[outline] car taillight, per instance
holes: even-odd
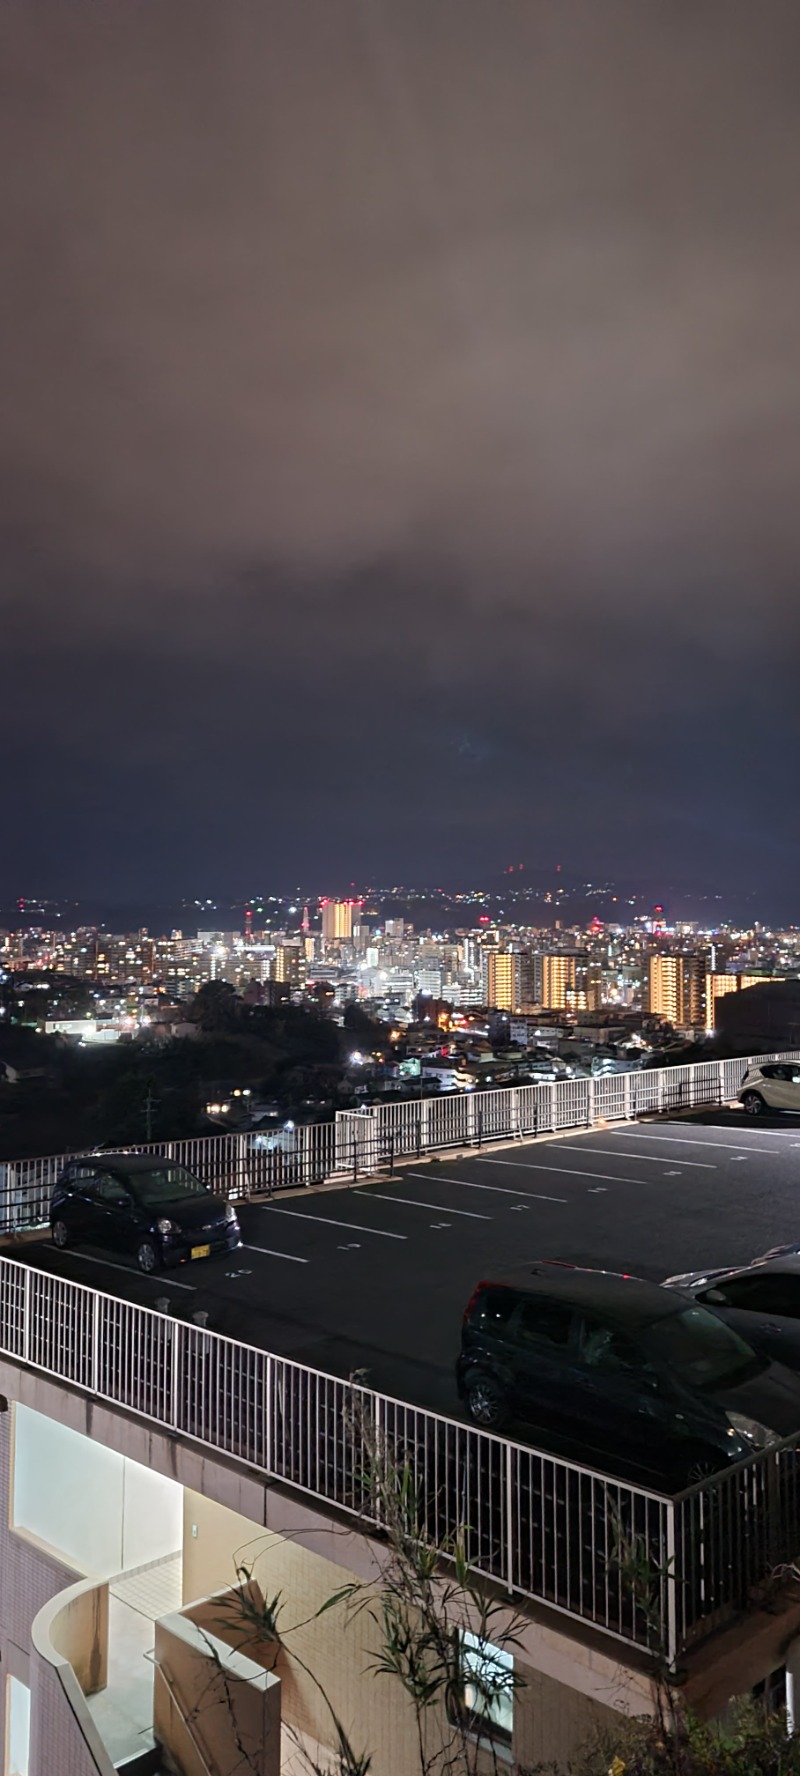
[[[477,1303],[480,1293],[486,1285],[481,1281],[474,1290],[465,1308],[463,1316],[463,1323],[467,1324]]]
[[[477,1284],[470,1298],[464,1311],[463,1320],[464,1325],[468,1323],[477,1304],[480,1295],[482,1291],[490,1287],[499,1289],[506,1286],[501,1284],[493,1284],[485,1279]]]

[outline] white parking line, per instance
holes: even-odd
[[[437,1175],[437,1181],[447,1184],[456,1184],[463,1188],[467,1188],[483,1190],[501,1194],[513,1195],[518,1199],[524,1197],[529,1200],[541,1200],[563,1204],[567,1204],[568,1199],[562,1199],[557,1197],[518,1190],[513,1190],[502,1187],[487,1185],[461,1179],[441,1177]],[[409,1176],[420,1178],[425,1176],[418,1174],[409,1174]]]
[[[111,1268],[122,1272],[129,1277],[135,1276],[144,1280],[159,1284],[162,1288],[177,1287],[192,1292],[197,1292],[197,1285],[190,1285],[177,1281],[169,1271],[158,1270],[154,1273],[147,1273],[131,1266],[126,1266],[82,1252],[73,1252],[73,1256],[77,1262],[93,1262],[107,1268]]]
[[[270,1249],[248,1244],[243,1245],[241,1249],[252,1251],[277,1258],[301,1264],[306,1264],[311,1261],[306,1258],[288,1254]]]
[[[623,1152],[604,1148],[600,1149],[581,1145],[579,1149],[580,1153],[588,1153],[611,1157],[622,1157],[627,1159],[629,1156]],[[699,1162],[688,1160],[682,1160],[681,1165],[690,1166],[700,1169],[719,1169],[713,1162]],[[658,1156],[646,1155],[640,1152],[637,1157],[648,1162],[664,1164],[669,1163],[668,1159],[663,1159]]]
[[[647,1140],[671,1144],[690,1145],[733,1151],[742,1151],[744,1147],[744,1142],[730,1143],[705,1140],[701,1140],[694,1138],[646,1134],[642,1131],[632,1129],[623,1131],[623,1138],[630,1140]],[[774,1149],[758,1148],[748,1145],[746,1149],[748,1153],[753,1152],[769,1155],[773,1153]]]
[[[314,1214],[292,1211],[270,1205],[266,1213],[286,1215],[311,1223],[323,1223],[355,1231],[359,1231],[396,1240],[406,1241],[408,1236],[357,1224],[352,1223]]]
[[[434,1211],[438,1213],[455,1214],[462,1217],[485,1220],[491,1220],[492,1217],[475,1212],[460,1210],[420,1201],[416,1199],[407,1199],[396,1195],[389,1196],[360,1191],[359,1194],[371,1194],[371,1199],[390,1203],[397,1202],[411,1206],[415,1206]]]
[[[534,1162],[513,1161],[501,1160],[497,1158],[485,1158],[480,1160],[476,1159],[470,1163],[487,1163],[527,1170],[543,1170],[551,1176],[563,1174],[643,1186],[646,1187],[653,1181],[628,1178],[613,1174],[607,1174],[556,1165],[540,1165]],[[554,1198],[545,1198],[545,1200],[565,1200]]]
[[[780,1129],[762,1128],[759,1132],[765,1135],[779,1139],[792,1140],[797,1144],[796,1139],[800,1126],[797,1122],[784,1129]]]

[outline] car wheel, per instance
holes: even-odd
[[[742,1101],[743,1107],[748,1114],[754,1116],[760,1115],[764,1113],[766,1109],[765,1103],[762,1097],[759,1093],[753,1091],[749,1091],[744,1094]]]
[[[697,1454],[696,1459],[688,1464],[682,1483],[681,1489],[694,1486],[716,1478],[723,1472],[726,1464],[723,1458],[713,1459],[706,1454]]]
[[[52,1223],[51,1232],[51,1236],[54,1244],[59,1250],[63,1250],[69,1243],[69,1230],[63,1220],[57,1219]]]
[[[152,1274],[159,1267],[159,1254],[153,1241],[149,1239],[144,1239],[138,1244],[136,1256],[139,1269],[146,1274]]]
[[[498,1429],[507,1420],[509,1413],[506,1397],[502,1388],[492,1377],[478,1373],[468,1379],[465,1390],[465,1402],[470,1416],[476,1424],[488,1429]]]

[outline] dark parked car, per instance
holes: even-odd
[[[81,1242],[130,1253],[145,1272],[226,1251],[232,1251],[242,1243],[239,1225],[234,1205],[213,1192],[184,1167],[160,1156],[106,1153],[72,1161],[66,1167],[54,1189],[50,1212],[51,1235],[58,1248]]]
[[[666,1287],[691,1294],[695,1300],[713,1312],[764,1354],[794,1370],[800,1371],[800,1256],[797,1245],[793,1245],[756,1260],[746,1267],[726,1267],[689,1273],[667,1279]]]
[[[566,1440],[574,1456],[593,1461],[598,1454],[653,1481],[684,1484],[698,1472],[719,1469],[800,1430],[800,1378],[755,1352],[732,1328],[687,1296],[633,1277],[539,1262],[479,1283],[465,1311],[457,1370],[457,1387],[475,1423],[495,1429],[517,1416]]]

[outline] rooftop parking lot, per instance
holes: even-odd
[[[774,1117],[753,1123],[735,1110],[704,1112],[679,1120],[620,1125],[567,1138],[533,1140],[465,1158],[443,1155],[354,1186],[312,1190],[240,1207],[244,1243],[239,1251],[144,1278],[122,1258],[92,1248],[56,1253],[46,1236],[13,1249],[20,1260],[152,1307],[168,1300],[171,1313],[188,1318],[203,1312],[210,1328],[343,1376],[360,1369],[378,1389],[446,1413],[461,1414],[453,1378],[463,1308],[476,1282],[509,1265],[542,1257],[626,1271],[657,1281],[672,1273],[709,1264],[742,1263],[773,1245],[800,1238],[800,1118]]]

